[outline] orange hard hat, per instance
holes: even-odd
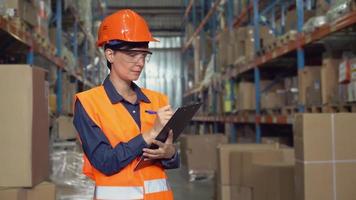
[[[120,10],[106,17],[102,22],[99,28],[98,32],[98,36],[97,45],[102,46],[106,43],[113,40],[118,40],[130,42],[143,42],[158,41],[157,39],[153,38],[151,33],[145,20],[139,15],[135,12],[129,9],[123,9],[125,10]]]

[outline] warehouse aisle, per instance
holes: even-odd
[[[180,167],[182,168],[171,170],[167,170],[168,175],[171,186],[174,192],[175,200],[213,200],[214,198],[214,183],[212,179],[202,180],[190,182],[188,180],[187,169],[183,167]]]

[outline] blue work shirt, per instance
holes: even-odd
[[[79,134],[84,152],[91,164],[99,171],[106,175],[112,175],[118,172],[132,162],[136,157],[141,156],[143,152],[142,149],[148,147],[147,143],[144,140],[141,133],[126,143],[120,143],[114,147],[111,146],[108,139],[99,127],[90,118],[78,99],[75,103],[74,119],[73,123]],[[117,92],[108,76],[105,80],[103,84],[106,93],[112,104],[122,103],[131,115],[131,116],[140,128],[141,126],[139,101],[150,103],[150,101],[136,84],[132,83],[132,88],[137,96],[137,101],[133,104],[127,101]],[[165,169],[179,168],[180,160],[177,152],[171,159],[164,159],[160,161]]]

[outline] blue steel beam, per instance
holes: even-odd
[[[228,0],[226,4],[227,16],[227,25],[229,30],[232,31],[233,27],[233,16],[234,18],[233,14],[234,10],[233,0]]]
[[[197,26],[197,19],[196,6],[195,1],[193,1],[192,12],[192,19],[194,28],[198,27]]]
[[[304,30],[302,30],[304,22],[304,4],[303,0],[296,0],[297,2],[297,29],[298,33],[300,33]],[[300,46],[297,50],[297,61],[298,71],[300,71],[304,69],[305,61],[304,49],[301,47]],[[305,108],[304,106],[300,101],[298,106],[299,112],[304,112]],[[299,79],[300,81],[300,76]],[[298,74],[300,74],[299,72]]]
[[[27,56],[26,60],[27,64],[32,65],[34,64],[34,51],[32,47],[30,47],[29,50],[28,54],[27,52]]]
[[[260,51],[260,40],[259,29],[260,31],[259,22],[260,17],[259,13],[259,9],[258,4],[259,6],[259,1],[257,0],[253,0],[253,16],[254,34],[255,54]],[[256,116],[260,116],[260,72],[258,67],[255,67],[254,70],[255,92],[256,90]],[[256,139],[256,143],[260,143],[261,141],[261,127],[260,123],[256,121],[255,123]]]
[[[62,54],[62,0],[56,0],[56,44],[57,56],[59,56],[59,58]],[[57,68],[57,85],[56,83],[57,89],[56,99],[57,101],[57,114],[61,114],[62,110],[62,70],[61,68]]]
[[[233,0],[228,0],[226,4],[227,8],[227,20],[228,30],[231,31],[233,30],[233,11],[234,13],[233,6]],[[230,81],[230,101],[232,107],[232,103],[235,102],[235,80],[233,79],[228,80]],[[232,143],[236,143],[237,141],[237,131],[234,123],[230,123],[230,129],[231,141]]]

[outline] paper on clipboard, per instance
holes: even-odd
[[[191,120],[192,118],[199,109],[202,104],[203,103],[195,103],[195,104],[179,107],[176,111],[171,118],[164,127],[155,139],[161,141],[161,142],[165,142],[168,137],[169,131],[172,130],[173,132],[173,142],[175,142],[184,129],[188,124]],[[150,160],[145,161],[143,156],[142,155],[134,170],[137,170],[146,166],[153,164],[154,161]],[[153,149],[157,149],[159,147],[156,145],[152,144],[149,148]]]

